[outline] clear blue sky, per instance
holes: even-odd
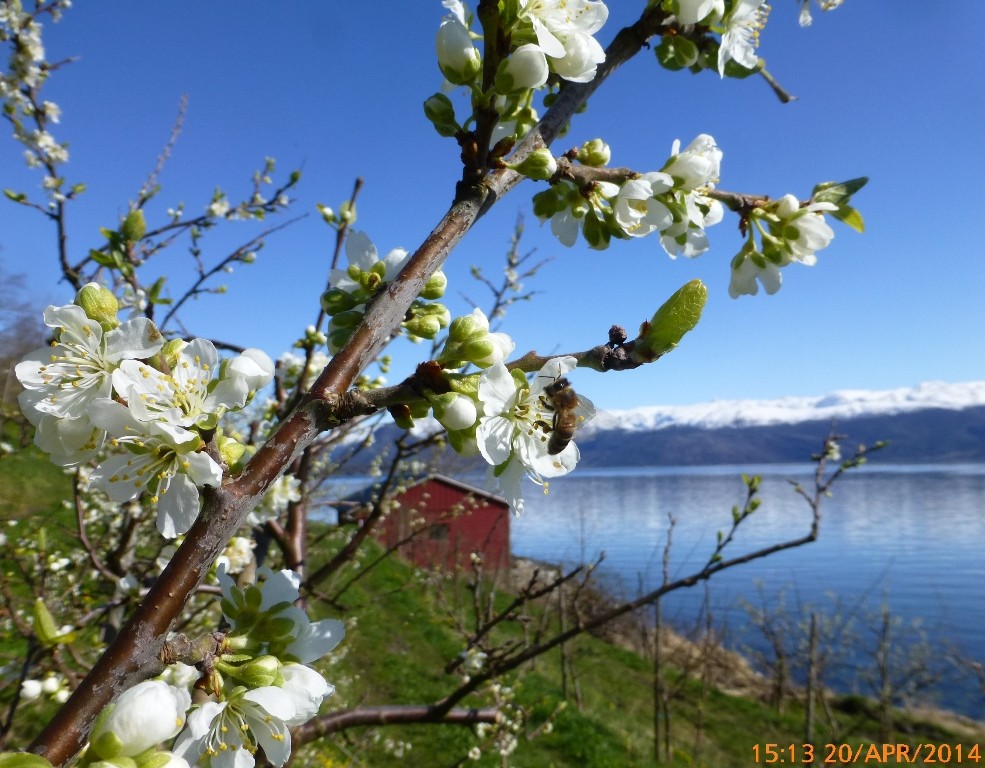
[[[864,236],[836,224],[836,239],[812,268],[790,266],[780,293],[732,300],[727,294],[729,260],[741,242],[732,216],[709,232],[713,248],[697,260],[670,261],[654,239],[615,244],[606,252],[560,246],[529,212],[533,184],[520,186],[471,232],[448,265],[452,314],[470,311],[459,292],[486,300],[467,275],[471,264],[497,272],[517,213],[527,213],[526,247],[553,259],[528,287],[543,292],[533,304],[515,309],[505,325],[523,353],[577,350],[603,342],[612,323],[634,328],[682,283],[699,276],[710,288],[705,319],[680,348],[653,366],[627,373],[577,373],[575,387],[605,408],[816,394],[843,388],[892,388],[934,379],[960,381],[985,378],[985,271],[982,264],[985,157],[980,139],[985,91],[978,36],[985,23],[985,3],[967,0],[936,4],[932,15],[914,5],[850,0],[806,29],[797,26],[795,0],[776,0],[759,51],[776,77],[800,100],[783,106],[759,78],[737,81],[663,71],[646,50],[605,84],[556,150],[600,135],[613,146],[613,163],[654,171],[665,161],[673,140],[710,132],[724,152],[720,187],[736,191],[806,197],[815,182],[869,175],[872,182],[856,199],[868,225]],[[45,24],[48,58],[80,57],[53,78],[45,94],[64,110],[57,136],[71,142],[67,179],[87,182],[88,192],[69,210],[69,240],[74,259],[100,244],[99,226],[114,226],[151,168],[168,134],[182,93],[190,98],[184,131],[161,180],[164,188],[148,217],[182,200],[190,213],[204,210],[217,183],[235,197],[248,192],[250,173],[270,154],[284,170],[303,168],[297,208],[313,215],[269,240],[257,263],[228,276],[229,295],[201,300],[186,317],[193,332],[262,348],[276,358],[315,317],[334,238],[313,209],[318,201],[334,206],[350,192],[355,176],[365,177],[358,224],[384,253],[395,246],[415,249],[446,208],[459,175],[456,144],[433,133],[419,106],[442,82],[433,57],[434,34],[444,11],[439,2],[292,3],[105,0],[75,5],[59,25]],[[39,305],[69,301],[68,287],[57,283],[53,230],[37,215],[8,203],[0,208],[0,255],[8,272],[25,272]],[[24,170],[18,148],[6,136],[0,144],[0,187],[36,189],[41,175]],[[207,258],[255,234],[252,225],[235,223],[203,240]],[[602,44],[637,14],[642,3],[613,0]],[[187,253],[177,248],[157,265],[177,288],[188,280]],[[422,349],[401,343],[391,381],[407,375]]]

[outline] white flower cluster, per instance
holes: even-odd
[[[671,156],[660,171],[643,173],[622,184],[594,181],[586,189],[563,180],[534,196],[534,212],[543,220],[550,219],[553,234],[566,246],[574,246],[580,230],[589,247],[601,250],[607,248],[612,238],[633,238],[658,233],[663,247],[672,258],[678,255],[693,257],[706,251],[709,243],[704,229],[721,221],[724,213],[721,204],[707,195],[718,181],[722,154],[713,137],[702,133],[681,152],[679,140],[674,142]],[[607,162],[608,151],[600,155]]]
[[[750,227],[747,241],[732,262],[732,273],[729,291],[733,298],[743,295],[755,295],[758,291],[757,281],[762,284],[768,294],[774,294],[779,290],[782,280],[780,269],[794,262],[810,266],[816,263],[815,252],[826,247],[834,237],[834,232],[824,219],[823,213],[837,210],[838,206],[830,202],[813,202],[802,206],[795,196],[789,194],[770,204],[754,209],[750,218]],[[758,232],[763,243],[757,247],[755,236]]]
[[[608,9],[602,0],[508,0],[500,5],[499,22],[501,27],[496,41],[485,41],[486,49],[482,54],[472,41],[482,36],[470,29],[471,17],[461,0],[442,0],[449,14],[441,23],[435,40],[439,69],[452,86],[468,86],[473,92],[473,109],[489,110],[485,97],[477,101],[481,86],[484,55],[497,61],[492,98],[499,119],[492,131],[491,145],[495,146],[501,139],[522,137],[537,120],[537,115],[531,104],[530,91],[545,87],[551,74],[572,82],[589,82],[595,78],[598,66],[606,60],[604,50],[594,36],[608,19]],[[425,102],[425,113],[442,136],[452,136],[464,129],[456,118],[451,99],[439,92]],[[489,46],[508,40],[508,48],[496,51]]]
[[[291,754],[290,728],[311,720],[334,687],[309,665],[334,649],[344,637],[344,626],[336,620],[310,621],[304,612],[292,605],[298,596],[299,577],[291,571],[259,570],[264,582],[241,589],[235,586],[223,567],[219,572],[224,616],[229,623],[220,655],[209,662],[205,683],[209,698],[193,707],[187,687],[201,676],[197,670],[184,664],[172,665],[162,679],[143,682],[126,691],[99,715],[90,735],[90,754],[110,764],[121,764],[121,758],[130,758],[136,765],[152,765],[167,768],[186,768],[190,765],[218,768],[253,768],[256,752],[260,748],[273,766],[284,766]],[[158,751],[157,746],[175,739],[170,752]]]
[[[45,309],[44,320],[56,337],[52,345],[34,351],[14,369],[25,390],[19,397],[20,408],[36,428],[35,442],[57,465],[75,466],[106,453],[91,477],[91,487],[104,491],[115,503],[125,502],[146,491],[158,508],[157,527],[169,539],[186,531],[199,513],[199,485],[219,486],[222,468],[204,449],[200,431],[215,429],[223,413],[242,409],[272,378],[273,364],[264,352],[253,348],[220,363],[214,344],[204,339],[165,341],[158,329],[145,317],[118,323],[116,298],[107,290],[92,282],[81,290],[75,304]]]

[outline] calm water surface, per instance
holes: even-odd
[[[870,467],[843,476],[824,503],[819,541],[717,574],[710,582],[710,605],[714,621],[734,647],[761,648],[759,634],[750,626],[744,601],[771,608],[783,603],[790,611],[810,606],[822,613],[856,616],[856,637],[851,643],[859,648],[873,645],[874,615],[884,603],[904,622],[896,635],[905,643],[918,635],[910,628],[918,622],[940,656],[953,651],[985,663],[985,465]],[[671,579],[699,570],[715,546],[717,530],[728,531],[732,506],[745,500],[741,471],[762,473],[761,508],[743,524],[725,555],[729,557],[809,532],[810,507],[794,493],[788,478],[812,487],[811,465],[773,465],[760,467],[643,468],[585,471],[551,482],[549,494],[529,493],[524,516],[513,521],[512,543],[514,554],[568,564],[589,561],[605,552],[602,572],[614,590],[636,594],[641,583],[648,589],[661,583],[663,553],[669,528],[668,514],[676,517],[670,561]],[[922,699],[985,719],[985,699],[969,673],[942,683]],[[675,593],[665,601],[665,616],[681,630],[694,626],[700,614],[705,591],[700,587]],[[857,675],[846,668],[837,675],[839,686],[867,691]]]

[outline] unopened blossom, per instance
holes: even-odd
[[[540,47],[534,44],[526,44],[519,47],[508,56],[499,66],[496,76],[496,85],[498,90],[503,93],[512,93],[540,87],[546,83],[549,74],[549,70],[546,57]]]
[[[712,185],[718,181],[723,154],[712,136],[700,133],[683,151],[680,151],[680,140],[674,140],[671,157],[661,170],[674,178],[675,189],[687,192]]]
[[[453,15],[442,20],[436,39],[436,51],[440,70],[449,82],[456,85],[463,85],[472,82],[481,69],[481,55],[472,42],[469,32],[463,21]]]
[[[516,515],[523,511],[521,480],[526,475],[542,486],[545,478],[565,475],[575,467],[580,456],[575,442],[569,442],[561,452],[555,455],[548,454],[548,442],[553,427],[554,411],[543,388],[576,367],[576,358],[568,356],[549,360],[530,383],[521,383],[501,364],[492,366],[480,374],[478,393],[483,412],[476,434],[480,452],[484,459],[495,468],[501,491]],[[594,408],[588,399],[580,397],[576,409],[580,423],[594,417]]]
[[[724,14],[724,0],[678,0],[679,9],[676,14],[679,24],[688,25],[708,20],[717,22]]]
[[[765,23],[766,7],[761,0],[738,0],[725,22],[726,30],[722,36],[718,57],[718,67],[720,76],[724,77],[725,66],[729,60],[733,60],[747,69],[755,69],[759,63],[756,49],[759,39],[759,34]]]
[[[97,720],[90,735],[91,747],[96,754],[105,759],[135,756],[177,735],[185,723],[186,713],[191,703],[191,697],[187,690],[175,687],[157,679],[140,683],[125,691]]]
[[[579,32],[573,32],[563,37],[562,41],[565,51],[564,57],[551,59],[551,68],[562,78],[572,82],[590,82],[595,78],[597,66],[605,61],[605,53],[603,48],[593,36]]]

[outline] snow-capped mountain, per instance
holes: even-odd
[[[807,461],[819,448],[832,427],[845,438],[846,448],[887,440],[891,445],[873,457],[882,463],[933,462],[985,462],[985,381],[961,383],[928,382],[914,387],[880,391],[843,390],[819,397],[788,397],[772,400],[735,400],[683,406],[654,406],[622,411],[607,411],[604,416],[578,430],[576,437],[585,466],[620,466],[741,464]]]
[[[787,397],[769,400],[725,400],[682,406],[649,406],[626,410],[608,410],[604,418],[583,428],[584,433],[613,428],[626,431],[653,431],[677,426],[710,429],[726,427],[746,427],[819,421],[840,421],[866,416],[887,416],[929,409],[960,410],[977,406],[985,406],[985,381],[951,383],[935,381],[922,383],[914,387],[885,390],[841,390],[817,397]]]

